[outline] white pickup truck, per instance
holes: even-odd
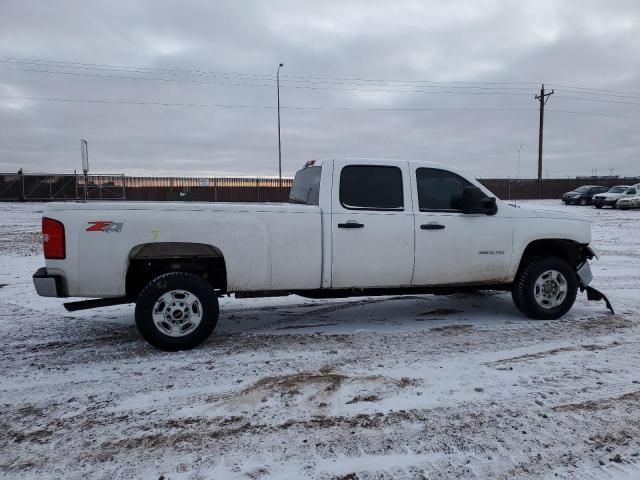
[[[481,184],[448,167],[428,162],[397,160],[330,160],[308,163],[296,174],[288,204],[131,202],[50,203],[43,210],[43,232],[46,266],[34,274],[35,289],[42,296],[94,298],[65,304],[69,311],[121,303],[136,303],[135,318],[141,335],[153,345],[164,350],[190,349],[205,340],[212,332],[219,317],[218,296],[233,293],[238,297],[296,294],[312,298],[372,295],[461,292],[476,289],[510,290],[517,308],[534,319],[557,319],[572,307],[578,290],[587,290],[589,299],[609,301],[600,292],[588,286],[592,278],[588,260],[593,257],[589,219],[563,212],[516,207],[496,199]]]

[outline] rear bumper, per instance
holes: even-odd
[[[34,286],[38,295],[46,297],[66,297],[67,295],[65,291],[62,275],[48,274],[47,269],[44,267],[37,270],[37,271],[33,276],[33,280]]]

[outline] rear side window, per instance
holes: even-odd
[[[472,184],[457,174],[445,170],[429,168],[418,168],[416,171],[416,178],[419,206],[420,211],[447,210],[462,211],[462,197],[464,188]]]
[[[321,166],[316,166],[314,167],[308,167],[298,171],[295,176],[289,197],[289,202],[292,203],[314,205],[319,205],[319,196],[321,173]]]
[[[402,210],[404,206],[403,201],[402,171],[397,167],[386,166],[352,165],[344,167],[341,172],[340,181],[339,196],[342,206],[348,209],[394,210]]]

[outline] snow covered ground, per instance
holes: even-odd
[[[490,293],[444,297],[422,296],[315,301],[294,297],[259,300],[224,299],[217,333],[198,350],[168,354],[149,347],[137,334],[130,305],[67,314],[58,300],[37,297],[30,276],[42,263],[39,242],[40,204],[0,204],[0,454],[0,475],[9,478],[211,478],[215,479],[528,478],[640,479],[640,211],[595,210],[589,207],[563,207],[554,201],[543,206],[567,209],[593,217],[594,244],[603,256],[593,263],[594,285],[608,294],[618,314],[610,315],[602,302],[588,302],[582,294],[570,314],[558,321],[531,321],[518,314],[508,294]]]

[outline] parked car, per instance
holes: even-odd
[[[568,205],[588,205],[592,203],[592,199],[594,195],[606,192],[610,188],[606,187],[593,185],[588,185],[579,187],[573,191],[567,192],[562,196],[562,201]]]
[[[622,210],[633,208],[640,208],[640,184],[637,184],[632,187],[636,189],[636,194],[632,196],[626,196],[622,198],[617,201],[616,207]]]
[[[593,196],[593,203],[596,208],[609,207],[616,208],[616,204],[618,200],[627,196],[635,196],[637,191],[635,186],[621,185],[613,187],[604,193],[597,194]]]
[[[589,285],[592,276],[588,260],[596,256],[591,247],[590,219],[571,213],[510,206],[497,199],[480,183],[450,168],[435,163],[400,160],[331,160],[308,164],[295,175],[289,204],[134,202],[49,203],[43,209],[43,234],[46,265],[34,274],[35,289],[41,296],[94,298],[64,305],[71,310],[135,302],[135,321],[142,336],[154,346],[167,350],[190,349],[205,340],[215,328],[219,314],[218,296],[234,293],[237,298],[298,294],[309,298],[464,292],[475,289],[510,290],[515,304],[522,313],[534,319],[557,319],[570,310],[578,292],[586,290],[589,300],[608,300]]]

